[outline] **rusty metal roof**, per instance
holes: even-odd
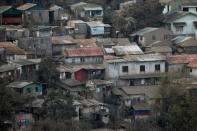
[[[24,4],[18,7],[17,9],[20,10],[27,10],[37,5],[38,4],[29,3],[25,3],[27,4]]]
[[[193,68],[197,68],[197,59],[195,60],[194,60],[187,65],[188,67]]]
[[[65,57],[80,57],[85,56],[83,57],[88,56],[86,57],[90,56],[88,57],[93,56],[102,56],[104,55],[103,52],[102,48],[96,47],[93,47],[89,48],[73,48],[65,49],[64,53]]]
[[[189,63],[195,60],[197,60],[197,55],[174,55],[172,56],[168,56],[167,59],[168,64],[184,64]]]
[[[21,55],[25,55],[26,54],[25,50],[22,49],[18,47],[10,42],[0,42],[0,48],[4,48],[6,52],[6,54],[12,54]]]

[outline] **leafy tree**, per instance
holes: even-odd
[[[45,58],[47,59],[43,59],[39,66],[39,69],[37,73],[38,79],[38,81],[45,83],[47,83],[49,86],[50,87],[54,86],[59,79],[59,75],[57,70],[56,69],[56,65],[52,58]]]
[[[120,33],[124,35],[125,36],[126,36],[134,30],[135,28],[136,20],[132,17],[130,16],[126,17],[128,16],[124,16],[124,14],[115,14],[112,19],[112,23],[114,28],[114,33],[115,31],[117,36],[119,32]]]
[[[64,90],[59,89],[53,90],[55,89],[52,89],[48,91],[48,93],[45,98],[45,102],[44,102],[43,106],[37,113],[40,117],[40,119],[35,123],[33,127],[33,131],[41,131],[41,130],[45,131],[50,131],[63,130],[61,131],[73,130],[80,131],[81,128],[79,127],[83,127],[82,129],[85,127],[83,126],[73,124],[73,120],[72,119],[77,115],[75,111],[75,109],[72,105],[73,101],[71,96],[63,91]],[[87,129],[86,127],[85,129]]]
[[[7,129],[4,123],[5,121],[9,121],[9,122],[13,123],[14,126],[15,122],[15,115],[16,111],[21,109],[24,105],[30,103],[32,101],[33,97],[28,96],[24,96],[14,92],[14,91],[9,88],[7,88],[5,82],[4,82],[0,80],[0,131],[6,131]]]
[[[113,22],[114,27],[117,28],[121,28],[127,32],[128,32],[128,30],[132,31],[133,27],[132,29],[131,26],[127,26],[132,24],[129,23],[134,22],[132,21],[135,20],[135,28],[138,29],[139,29],[150,26],[160,26],[163,17],[162,12],[163,8],[159,2],[158,0],[146,0],[143,4],[139,3],[134,4],[125,9],[121,11],[120,15],[118,18],[117,16],[113,17],[115,20]],[[126,21],[130,24],[126,25],[124,21]],[[116,23],[121,23],[117,26],[116,27]],[[123,26],[124,28],[121,27]],[[129,20],[126,20],[127,19]],[[116,22],[117,21],[119,22]]]
[[[165,77],[162,83],[161,89],[162,87],[162,93],[161,93],[164,99],[163,104],[162,102],[161,114],[157,119],[158,125],[164,129],[162,130],[169,131],[196,131],[197,129],[197,104],[193,99],[184,89],[185,89],[185,85],[183,84],[175,84],[171,81],[174,79],[170,78],[169,78]]]

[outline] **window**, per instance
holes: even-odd
[[[183,11],[189,11],[189,8],[187,7],[183,7]]]
[[[157,64],[155,66],[155,71],[160,71],[160,66],[161,65]]]
[[[152,35],[152,40],[156,40],[156,36],[154,35]]]
[[[42,17],[42,13],[40,11],[39,13],[39,17]]]
[[[73,63],[75,63],[75,59],[73,57],[72,62]]]
[[[196,8],[196,13],[197,11],[197,6]]]
[[[31,93],[31,88],[27,88],[27,93]]]
[[[140,72],[145,72],[145,65],[141,65],[140,68]]]
[[[175,25],[176,31],[177,32],[183,32],[183,26],[181,25],[177,25],[176,27]]]
[[[39,92],[39,87],[35,87],[35,91],[38,92]]]
[[[141,41],[143,40],[143,36],[139,36]]]
[[[192,68],[190,68],[190,72],[192,72]]]
[[[65,75],[66,79],[71,79],[71,73],[69,72],[68,71]]]
[[[122,66],[122,72],[128,72],[128,66]]]
[[[85,58],[81,57],[80,59],[81,63],[84,63],[85,62]]]
[[[134,86],[134,80],[130,80],[130,86]]]

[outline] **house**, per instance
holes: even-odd
[[[67,23],[66,29],[67,29],[68,34],[69,34],[76,38],[77,40],[77,38],[80,39],[85,39],[87,36],[88,32],[87,25],[84,21],[80,20],[69,20]]]
[[[105,69],[103,65],[101,64],[84,64],[78,65],[74,64],[74,65],[72,64],[68,64],[70,65],[61,65],[57,67],[58,72],[59,70],[60,80],[71,80],[69,79],[75,80],[81,82],[85,82],[92,79],[104,79],[104,73]]]
[[[132,55],[123,57],[123,58],[108,60],[105,61],[105,68],[106,66],[105,73],[105,79],[107,79],[112,80],[115,84],[115,86],[131,86],[154,85],[158,85],[161,77],[165,72],[165,56],[157,54],[144,54],[142,55]]]
[[[99,121],[99,120],[105,124],[107,124],[108,123],[110,118],[109,117],[109,106],[107,104],[96,101],[98,100],[92,99],[84,99],[80,100],[77,100],[75,101],[74,105],[75,106],[79,108],[78,111],[80,112],[76,114],[79,114],[79,119],[84,120],[95,121]],[[76,104],[75,104],[75,103],[77,103],[79,104]]]
[[[52,38],[52,52],[53,56],[62,55],[64,54],[64,50],[67,48],[75,48],[80,46],[74,41],[74,39],[70,36],[55,36],[53,37]]]
[[[61,80],[60,87],[67,92],[69,92],[72,96],[79,97],[79,96],[85,98],[87,94],[87,90],[85,86],[85,82],[78,81],[73,79],[68,79],[70,80]]]
[[[49,7],[49,20],[50,24],[56,24],[54,23],[62,20],[63,13],[65,13],[63,11],[65,10],[60,6],[56,5],[53,5]]]
[[[143,47],[149,46],[151,44],[157,41],[166,41],[171,39],[172,37],[172,33],[171,31],[164,28],[163,28],[147,27],[145,28],[144,28],[130,35],[132,40]]]
[[[16,128],[19,129],[23,129],[27,130],[31,128],[31,127],[34,123],[35,121],[32,113],[25,111],[20,111],[22,112],[17,112],[15,116],[16,121],[17,125]]]
[[[113,96],[117,96],[118,98],[119,103],[123,106],[121,107],[125,107],[129,110],[126,111],[126,115],[130,117],[133,116],[134,116],[135,119],[140,119],[150,117],[153,113],[153,108],[152,106],[159,103],[161,99],[161,97],[159,94],[159,86],[134,86],[130,87],[120,87],[113,90],[112,93]]]
[[[197,55],[193,54],[194,55],[175,55],[167,56],[166,59],[167,68],[167,72],[171,73],[178,72],[185,72],[185,68],[187,65],[189,63],[197,59]]]
[[[104,24],[103,22],[99,21],[92,21],[90,22],[86,22],[88,27],[88,37],[109,37],[111,34],[111,26],[108,24]]]
[[[7,61],[22,59],[27,59],[27,55],[26,54],[28,53],[24,52],[26,51],[18,47],[11,42],[0,42],[0,48],[3,49],[4,49],[5,56]]]
[[[103,19],[103,15],[104,15],[102,6],[95,4],[89,3],[79,2],[81,3],[77,3],[70,6],[71,8],[71,9],[75,15],[76,18],[80,18],[86,21],[97,20],[98,20],[102,21]]]
[[[37,57],[48,56],[52,56],[52,48],[51,37],[27,37],[25,38],[20,38],[18,42],[18,46],[21,48],[26,50],[27,52],[32,54],[33,56],[31,57]]]
[[[25,28],[21,26],[6,25],[4,25],[0,27],[5,28],[6,38],[7,41],[15,41],[21,38],[25,37],[29,37],[30,35],[29,29],[27,28]]]
[[[191,2],[189,3],[183,3],[181,7],[182,11],[194,13],[197,13],[197,2]]]
[[[94,80],[90,80],[86,82],[86,86],[90,92],[91,93],[87,95],[89,95],[89,98],[93,98],[101,102],[105,102],[107,99],[108,98],[110,97],[113,86],[112,85],[113,83],[112,82],[107,80],[93,79]]]
[[[177,54],[195,54],[197,53],[196,49],[197,51],[197,42],[196,38],[189,36],[178,36],[174,38],[173,37],[172,41],[174,49]]]
[[[36,78],[36,74],[38,63],[32,61],[28,59],[27,60],[21,59],[16,60],[10,61],[10,64],[12,64],[18,67],[17,69],[18,73],[17,79],[20,80],[35,80]]]
[[[51,26],[34,26],[36,27],[32,27],[30,30],[30,36],[35,37],[48,37],[52,36],[52,31]]]
[[[78,64],[91,63],[95,64],[98,63],[102,63],[103,61],[103,52],[102,48],[97,47],[93,47],[89,48],[81,47],[83,48],[71,48],[65,49],[64,54],[66,64],[67,63]]]
[[[0,25],[21,25],[22,23],[22,12],[20,10],[13,8],[15,7],[9,6],[0,6],[0,20],[1,18],[0,23]]]
[[[17,69],[19,68],[19,66],[10,64],[2,64],[4,65],[0,65],[0,77],[1,79],[6,81],[8,82],[15,81],[13,80],[17,79],[19,72]]]
[[[40,25],[49,24],[49,10],[42,6],[38,4],[30,3],[26,3],[22,5],[17,8],[19,10],[23,12],[23,23],[26,25],[35,25],[33,24]]]
[[[197,14],[196,14],[189,12],[180,11],[176,12],[173,12],[165,15],[165,17],[163,21],[164,25],[165,23],[166,29],[168,29],[172,31],[174,35],[195,35],[196,33],[196,28]]]
[[[45,86],[40,83],[36,83],[31,81],[15,81],[7,85],[7,87],[12,89],[17,92],[24,95],[28,95],[37,96],[42,95],[44,90],[45,90]]]
[[[187,67],[189,70],[190,77],[191,76],[195,78],[197,77],[197,60],[193,60],[195,61],[191,61],[187,66]]]

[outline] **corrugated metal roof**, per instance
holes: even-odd
[[[17,8],[19,10],[20,10],[24,11],[29,9],[37,5],[38,4],[30,3],[26,3],[22,5]]]
[[[74,57],[89,56],[103,56],[103,52],[102,48],[97,47],[93,47],[91,48],[73,48],[65,49],[65,53],[64,51],[65,57]]]
[[[99,27],[97,26],[105,27],[105,24],[103,22],[99,21],[93,21],[89,22],[86,22],[88,26],[93,27]]]
[[[130,95],[136,95],[143,94],[147,96],[149,98],[160,98],[161,96],[159,94],[159,89],[161,89],[157,86],[134,86],[132,87],[122,87],[120,88],[125,94]]]
[[[16,81],[14,82],[13,82],[8,85],[7,86],[7,87],[14,88],[22,88],[33,83],[32,81]]]
[[[77,45],[76,41],[75,43],[72,37],[70,36],[53,36],[52,39],[52,44],[55,45]]]
[[[192,62],[193,60],[197,60],[197,55],[195,54],[193,55],[176,55],[168,56],[166,60],[167,60],[168,64],[186,64]]]
[[[8,64],[4,65],[1,65],[0,68],[0,72],[4,72],[17,69],[18,66],[19,68],[19,66]]]
[[[12,8],[12,6],[0,6],[0,14],[1,14],[8,10]]]
[[[143,54],[143,52],[139,47],[138,45],[134,44],[127,46],[114,46],[113,48],[115,52],[116,55],[129,55],[136,54],[134,55],[139,54]]]
[[[25,55],[26,54],[25,50],[22,49],[13,44],[14,43],[8,42],[0,42],[0,48],[4,48],[6,52],[6,54],[12,54],[21,55]]]
[[[97,39],[92,38],[90,39],[75,39],[74,42],[78,44],[80,47],[97,47],[96,40]]]
[[[51,11],[59,10],[63,10],[64,9],[60,6],[56,5],[52,5],[49,9]]]
[[[134,61],[138,62],[142,62],[155,61],[165,61],[166,59],[167,58],[163,55],[157,54],[143,54],[141,55],[129,55],[119,59],[115,59],[106,61],[108,63],[115,63],[130,62]]]
[[[188,64],[187,67],[193,68],[197,68],[197,59],[193,61]]]
[[[146,33],[148,33],[159,29],[160,28],[151,27],[147,27],[145,28],[144,28],[132,34],[131,35],[131,36],[142,35]]]

